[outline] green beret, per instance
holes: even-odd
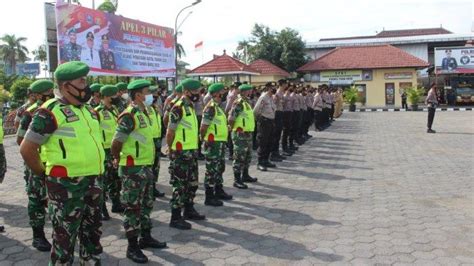
[[[60,81],[67,81],[74,80],[79,78],[84,77],[88,74],[90,69],[88,65],[82,62],[78,61],[71,61],[66,63],[65,63],[58,66],[54,74],[56,79]]]
[[[120,82],[115,85],[118,89],[119,90],[126,90],[127,88],[127,84],[123,82]]]
[[[189,78],[182,81],[181,84],[183,88],[183,90],[196,90],[202,87],[201,83],[199,81],[194,79]]]
[[[100,88],[100,94],[103,96],[115,96],[117,94],[118,90],[119,89],[115,86],[111,85],[105,85]]]
[[[251,85],[247,84],[243,84],[239,86],[239,90],[241,91],[245,91],[252,90],[253,88]]]
[[[218,92],[224,89],[226,87],[221,83],[215,83],[211,85],[210,85],[208,89],[209,94],[210,93],[213,93]]]
[[[31,92],[36,93],[42,93],[54,88],[54,84],[52,81],[48,80],[38,80],[31,84],[30,89],[31,87]]]
[[[146,87],[150,87],[151,85],[151,84],[148,80],[144,79],[139,79],[131,82],[127,87],[128,90],[134,90],[141,89]]]
[[[95,84],[90,85],[90,88],[92,92],[99,92],[101,88],[103,85],[102,85],[98,83],[93,83]]]
[[[181,93],[183,92],[183,88],[181,84],[178,84],[175,89],[176,92]]]

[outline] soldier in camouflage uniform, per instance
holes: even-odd
[[[31,88],[30,86],[27,90],[27,99],[26,103],[19,107],[16,111],[16,115],[14,120],[14,124],[15,130],[17,130],[20,124],[20,121],[24,111],[30,106],[36,102],[36,95],[31,92]]]
[[[102,213],[102,220],[109,220],[110,218],[105,203],[108,195],[112,201],[112,212],[117,213],[122,213],[124,209],[120,201],[120,197],[121,181],[118,175],[117,169],[113,164],[113,158],[110,150],[113,137],[117,127],[117,122],[119,114],[117,108],[112,104],[118,100],[117,95],[118,90],[115,86],[109,85],[105,85],[100,88],[101,104],[95,108],[99,116],[101,130],[101,134],[105,153],[105,170],[102,182],[103,196],[103,200],[101,205]]]
[[[249,174],[249,168],[251,160],[252,150],[252,134],[255,129],[255,121],[252,109],[248,101],[248,97],[252,92],[253,87],[248,84],[243,84],[239,86],[240,94],[238,98],[234,102],[228,118],[229,131],[231,131],[234,150],[233,171],[234,169],[234,187],[241,189],[246,189],[249,187],[243,182],[256,182],[257,178],[252,178]]]
[[[60,58],[62,62],[75,61],[79,61],[81,60],[80,56],[81,56],[82,49],[81,45],[77,44],[76,28],[72,28],[69,32],[68,34],[69,38],[69,43],[65,44],[60,51],[60,54],[61,52]]]
[[[225,149],[228,135],[227,120],[226,115],[219,105],[224,97],[224,85],[221,83],[215,83],[210,86],[208,90],[209,95],[212,97],[205,106],[203,112],[203,117],[200,129],[200,136],[204,144],[204,152],[206,163],[206,170],[204,182],[206,198],[205,199],[205,205],[216,206],[222,206],[223,204],[222,200],[231,200],[232,196],[227,194],[223,189],[223,174],[225,170]]]
[[[55,72],[60,98],[48,100],[35,112],[31,123],[20,146],[20,152],[27,165],[35,175],[44,176],[47,189],[50,216],[53,228],[53,246],[51,250],[50,265],[72,265],[74,258],[74,246],[78,235],[80,246],[79,251],[81,264],[88,263],[99,266],[102,249],[100,242],[101,231],[100,210],[99,205],[102,191],[99,186],[99,176],[103,174],[104,170],[103,162],[105,157],[101,141],[98,117],[93,108],[86,104],[90,97],[91,93],[86,81],[86,77],[90,68],[82,62],[73,61],[58,66]],[[45,164],[40,160],[39,147],[45,159]]]
[[[118,108],[119,114],[123,112],[128,105],[129,101],[129,96],[127,90],[127,84],[123,82],[120,82],[115,85],[118,89],[118,97],[119,95],[118,102],[114,105]]]
[[[167,129],[166,141],[168,146],[170,162],[169,168],[170,178],[170,184],[172,185],[173,193],[170,202],[172,215],[171,217],[170,226],[178,229],[185,230],[191,229],[191,224],[183,219],[196,220],[204,220],[205,216],[198,213],[194,207],[194,200],[198,186],[198,164],[197,160],[198,146],[198,131],[199,131],[197,119],[193,104],[199,100],[200,94],[199,90],[201,86],[199,81],[191,79],[186,79],[181,84],[183,91],[183,96],[174,105],[169,114],[169,121]],[[184,206],[184,212],[182,217],[181,211]]]
[[[112,144],[112,154],[116,162],[119,166],[119,175],[122,179],[122,201],[125,206],[125,212],[124,227],[128,241],[127,257],[133,261],[139,263],[144,263],[149,260],[143,253],[141,249],[148,248],[164,248],[167,246],[165,242],[159,242],[151,236],[152,223],[150,219],[154,201],[153,192],[153,179],[152,167],[155,155],[155,146],[153,142],[153,121],[148,112],[148,108],[153,102],[153,95],[148,91],[151,84],[146,80],[140,79],[132,82],[128,85],[128,89],[131,96],[132,102],[119,117],[117,129]]]
[[[26,189],[28,197],[28,212],[30,225],[33,230],[33,239],[32,246],[41,251],[51,251],[51,245],[45,237],[44,228],[47,203],[47,197],[44,176],[34,175],[25,163],[25,173],[28,172],[28,181],[26,185]],[[34,113],[42,104],[51,98],[54,98],[53,90],[54,84],[48,80],[37,80],[31,86],[31,91],[36,97],[37,101],[25,110],[20,121],[20,126],[17,133],[17,144],[20,145],[31,122]]]
[[[6,172],[7,170],[7,165],[3,143],[4,136],[3,125],[3,117],[1,113],[0,116],[0,183],[2,183]],[[5,231],[5,229],[3,225],[0,225],[0,233]]]

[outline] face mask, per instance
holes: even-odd
[[[121,98],[124,100],[128,100],[129,98],[129,94],[127,93],[125,93],[121,95]]]
[[[227,95],[225,94],[223,94],[220,96],[221,100],[222,101],[226,101]]]
[[[77,91],[79,95],[77,96],[71,94],[71,96],[75,98],[77,100],[82,103],[85,103],[89,101],[92,95],[92,92],[88,84],[82,91],[71,83],[67,83],[72,87]]]
[[[200,96],[200,94],[191,94],[189,97],[189,99],[193,102],[197,102],[199,100]]]
[[[275,89],[271,89],[272,94],[276,94],[277,90]]]
[[[153,95],[151,94],[149,94],[145,96],[145,99],[144,104],[147,106],[151,106],[153,103]]]
[[[43,103],[49,100],[50,99],[54,98],[54,94],[50,94],[52,95],[42,95],[41,100]]]
[[[111,104],[114,105],[118,105],[120,103],[120,99],[118,97],[115,97],[111,98]]]
[[[223,99],[226,99],[228,95],[228,92],[225,92],[222,96]]]

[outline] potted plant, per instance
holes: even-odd
[[[349,104],[349,110],[350,112],[354,112],[356,109],[356,104],[358,97],[358,91],[356,87],[354,86],[353,85],[350,89],[345,91],[344,94],[344,98],[345,102]]]
[[[421,88],[411,87],[413,88],[408,88],[407,91],[406,90],[408,100],[411,104],[412,109],[413,111],[417,111],[418,109],[418,103],[421,97],[423,96],[424,90],[425,89]]]

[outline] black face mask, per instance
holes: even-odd
[[[228,92],[225,92],[222,96],[223,99],[226,99],[228,95]]]
[[[67,83],[71,86],[77,91],[79,95],[77,96],[71,94],[75,99],[82,103],[85,103],[89,101],[92,95],[92,92],[88,84],[83,90],[81,90],[75,86],[71,83]],[[85,93],[83,94],[85,95],[81,96],[81,92]]]
[[[277,90],[278,89],[271,89],[272,94],[276,94]]]
[[[42,95],[41,98],[41,102],[43,103],[49,100],[50,99],[54,98],[54,94],[49,94],[51,95]]]
[[[156,103],[159,97],[160,96],[153,96],[153,100],[154,98],[153,103]]]
[[[289,90],[291,94],[292,93],[295,91],[292,89]]]
[[[111,103],[112,105],[116,105],[120,104],[120,98],[116,97],[112,97],[114,98],[111,98]]]
[[[192,102],[196,102],[199,101],[200,97],[200,96],[199,92],[198,94],[191,94],[189,97],[189,98]]]

